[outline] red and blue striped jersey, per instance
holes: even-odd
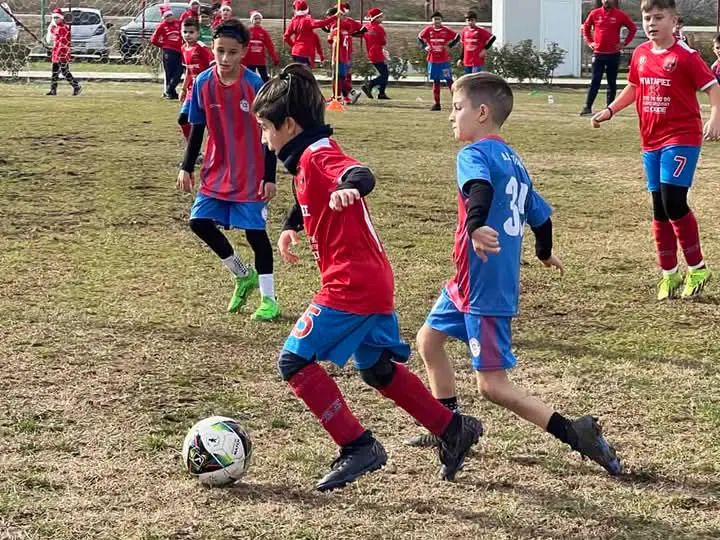
[[[200,177],[199,193],[221,200],[236,202],[256,202],[262,200],[259,193],[264,173],[264,152],[262,144],[260,127],[251,111],[253,101],[263,82],[259,76],[243,67],[238,80],[230,85],[223,85],[217,74],[217,68],[213,67],[198,75],[193,86],[189,117],[190,124],[203,124],[207,126],[208,135]]]

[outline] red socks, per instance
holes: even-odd
[[[662,270],[666,271],[670,271],[677,268],[678,263],[677,258],[677,242],[673,226],[670,221],[663,221],[653,220],[653,231],[655,239],[658,257],[658,263]]]
[[[384,396],[392,400],[435,435],[442,436],[453,417],[453,413],[434,397],[420,379],[403,364],[395,364],[395,371],[390,384],[377,390]]]
[[[191,124],[181,124],[180,127],[184,138],[185,138],[186,142],[188,141],[191,129]]]
[[[349,409],[337,384],[321,366],[316,363],[311,363],[293,376],[288,383],[293,392],[308,408],[319,421],[323,427],[331,436],[337,445],[341,446],[346,445],[360,437],[366,431]]]
[[[691,210],[683,217],[678,220],[670,222],[676,236],[678,240],[689,268],[693,269],[700,266],[703,262],[703,256],[700,243],[698,225],[694,214]]]
[[[441,88],[440,83],[434,82],[433,81],[432,88],[433,97],[435,104],[440,104],[440,96]]]

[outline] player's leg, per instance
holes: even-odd
[[[379,81],[381,77],[380,72],[379,63],[373,63],[373,65],[377,71],[378,75],[361,86],[361,89],[368,99],[373,99],[372,91],[374,87],[379,86]]]
[[[256,270],[244,263],[236,253],[226,237],[218,228],[217,223],[227,228],[230,227],[229,207],[227,201],[222,201],[198,194],[191,209],[190,216],[190,228],[221,260],[223,264],[233,275],[236,281],[234,292],[227,309],[232,313],[237,312],[246,302],[249,295],[258,285],[258,275]]]
[[[380,394],[394,402],[439,439],[438,451],[442,467],[440,476],[447,480],[453,480],[473,445],[477,443],[483,432],[482,424],[475,418],[454,413],[437,400],[418,377],[405,366],[411,352],[409,347],[401,338],[397,317],[394,313],[390,315],[374,315],[375,323],[353,355],[362,380],[377,390]]]
[[[592,74],[590,87],[587,96],[585,105],[580,114],[583,115],[592,115],[592,107],[596,98],[600,88],[605,67],[605,55],[597,54],[593,54],[592,59]]]
[[[643,152],[643,162],[647,183],[647,187],[652,197],[653,209],[653,232],[656,246],[658,263],[662,272],[662,276],[657,286],[657,297],[660,301],[675,298],[679,293],[684,279],[678,269],[677,252],[677,241],[673,227],[667,214],[662,200],[661,187],[661,167],[660,163],[661,157],[661,151]]]
[[[269,321],[277,318],[280,314],[280,308],[275,295],[273,271],[273,249],[266,230],[265,229],[259,230],[247,229],[245,232],[247,240],[253,250],[255,259],[255,268],[258,274],[259,287],[261,295],[261,301],[260,305],[251,318],[255,320]]]
[[[182,56],[180,52],[176,51],[171,51],[172,76],[171,87],[171,99],[178,99],[177,88],[181,80],[184,71],[184,67],[182,61]]]
[[[508,377],[507,370],[515,366],[516,360],[511,347],[511,317],[479,317],[468,315],[466,317],[473,368],[475,372],[479,390],[486,399],[511,411],[520,417],[542,428],[562,442],[604,467],[610,473],[617,476],[621,471],[621,466],[613,448],[605,440],[595,419],[589,416],[571,420],[554,411],[544,403],[513,384]]]
[[[164,88],[163,97],[170,99],[169,87],[172,77],[171,69],[170,50],[162,48],[162,61],[164,82]]]
[[[606,66],[607,87],[606,96],[606,103],[608,107],[615,99],[617,92],[617,81],[620,63],[621,55],[619,52],[612,55],[607,55]]]
[[[688,268],[685,284],[682,293],[682,298],[691,298],[700,294],[711,277],[711,273],[704,260],[696,217],[687,204],[687,193],[692,184],[700,153],[700,148],[692,146],[676,146],[662,149],[661,154],[661,188],[662,202],[684,255]]]
[[[297,398],[304,403],[340,448],[339,457],[332,463],[330,471],[315,485],[317,489],[323,491],[340,488],[362,476],[384,466],[388,457],[383,447],[361,424],[350,410],[338,385],[315,360],[325,359],[343,367],[360,343],[372,322],[371,317],[355,315],[335,310],[322,306],[311,304],[297,322],[286,342],[278,360],[278,367],[282,377],[286,381]]]
[[[189,121],[190,100],[183,101],[178,119],[178,123],[180,127],[181,131],[186,142],[188,141],[191,128]]]
[[[62,75],[71,86],[73,89],[73,95],[77,95],[81,92],[81,88],[79,84],[70,72],[69,63],[65,62],[60,64],[60,70]]]
[[[376,65],[377,68],[380,74],[378,78],[378,84],[379,90],[378,99],[385,100],[391,99],[387,96],[386,91],[389,80],[389,69],[386,63],[383,62]]]
[[[57,93],[57,89],[59,77],[60,69],[60,64],[56,62],[53,62],[51,68],[51,78],[50,91],[45,95],[55,96]]]

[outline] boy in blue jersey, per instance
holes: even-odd
[[[468,344],[479,389],[483,396],[544,429],[572,448],[601,465],[612,475],[621,474],[621,465],[613,449],[606,441],[595,418],[588,415],[571,421],[512,384],[506,372],[517,364],[511,345],[511,322],[518,309],[519,279],[523,231],[527,222],[536,236],[536,254],[545,266],[563,270],[563,263],[552,252],[552,235],[551,208],[535,190],[520,157],[501,139],[500,130],[513,108],[513,95],[509,85],[500,77],[486,72],[462,76],[453,86],[453,108],[450,119],[456,139],[470,143],[458,153],[457,163],[458,201],[459,216],[453,256],[457,273],[447,283],[418,335],[418,349],[424,361],[434,396],[452,410],[457,410],[454,373],[444,348],[447,337],[453,337]],[[434,444],[434,440],[427,435],[414,439],[417,446]]]

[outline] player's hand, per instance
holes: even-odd
[[[709,121],[705,124],[703,132],[705,140],[712,141],[716,141],[720,140],[720,119],[711,117]]]
[[[299,260],[298,256],[290,251],[290,247],[298,245],[299,242],[297,232],[293,230],[286,230],[281,233],[277,245],[282,258],[291,264],[296,264]]]
[[[613,115],[611,111],[606,108],[599,112],[594,115],[591,119],[591,124],[593,128],[599,128],[601,123],[607,121],[611,119]]]
[[[459,67],[463,67],[463,64],[461,59],[459,59],[456,64],[458,68]]]
[[[541,261],[544,266],[550,268],[554,268],[558,270],[562,276],[564,273],[564,267],[563,263],[560,258],[555,255],[551,255],[551,257],[545,260]]]
[[[276,195],[277,191],[276,184],[272,182],[263,181],[260,188],[258,194],[263,202],[268,202],[273,199]]]
[[[178,174],[176,184],[177,188],[187,193],[191,193],[193,189],[194,185],[194,178],[192,174],[182,170]]]
[[[476,229],[472,232],[471,236],[473,247],[476,253],[483,262],[487,262],[488,260],[487,254],[499,254],[501,249],[499,243],[497,231],[488,226],[484,226]]]
[[[391,56],[388,50],[387,49],[383,49],[383,53],[384,57],[386,60],[390,60],[391,58]]]
[[[595,48],[595,44],[596,46],[595,42],[592,42],[588,43],[588,45],[593,51]]]
[[[338,212],[351,205],[361,198],[359,191],[356,189],[341,189],[331,193],[329,205],[331,209]]]
[[[182,89],[179,95],[179,101],[184,103],[186,99],[187,95],[187,91],[183,90]]]

